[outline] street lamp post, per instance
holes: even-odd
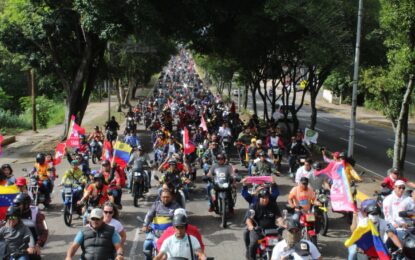
[[[348,157],[353,157],[354,151],[356,120],[357,96],[357,92],[359,73],[360,48],[361,29],[363,10],[363,0],[359,0],[358,18],[357,27],[356,39],[355,54],[354,64],[353,85],[352,99],[351,116],[349,132],[348,153]]]

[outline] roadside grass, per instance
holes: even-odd
[[[6,135],[18,133],[26,130],[31,129],[31,120],[27,120],[25,116],[21,114],[21,115],[14,114],[9,111],[5,111],[0,109],[0,133],[4,135]]]

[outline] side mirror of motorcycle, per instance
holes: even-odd
[[[154,179],[158,181],[160,180],[158,176],[156,175],[154,175]]]
[[[150,164],[153,164],[155,162],[152,160],[150,160]]]
[[[249,216],[250,218],[254,218],[255,214],[255,211],[252,209],[250,209],[249,212]]]

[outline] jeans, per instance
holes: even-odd
[[[348,260],[356,260],[357,258],[357,246],[358,245],[354,244],[349,247],[348,248]]]
[[[254,230],[250,231],[249,232],[249,239],[248,252],[248,256],[250,260],[252,260],[256,259],[256,250],[258,245],[257,240],[258,242],[259,237],[256,231]]]
[[[119,188],[110,190],[108,195],[113,196],[114,200],[114,203],[117,205],[121,205],[122,189],[117,189]]]
[[[252,169],[254,165],[253,161],[250,160],[248,164],[248,175],[251,176],[252,176]]]
[[[152,256],[151,256],[153,248],[154,248],[154,244],[153,244],[155,237],[153,233],[150,232],[146,234],[146,238],[143,244],[143,250],[145,255],[145,259],[148,260],[152,260]]]
[[[290,155],[288,158],[289,171],[292,173],[294,173],[293,170],[293,168],[295,164],[296,160],[296,156],[294,156]]]
[[[50,199],[50,194],[52,190],[52,184],[50,180],[49,179],[45,179],[47,180],[42,181],[42,185],[39,188],[40,192],[44,194],[45,194],[45,196],[47,200]]]

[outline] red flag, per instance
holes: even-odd
[[[208,130],[206,122],[203,115],[202,114],[201,121],[201,122],[199,126],[200,127],[204,130],[202,131],[206,131],[207,132]]]
[[[102,156],[102,160],[111,160],[112,149],[111,142],[110,142],[107,140],[105,140],[103,144]]]
[[[56,165],[60,164],[65,153],[65,151],[66,143],[59,143],[56,148],[55,151],[55,155],[53,159],[53,164]]]
[[[0,133],[0,155],[2,155],[2,143],[4,139],[4,138]]]
[[[86,133],[85,129],[81,127],[77,124],[74,122],[75,118],[76,117],[72,116],[71,121],[70,132],[69,137],[66,143],[67,146],[74,148],[79,148],[80,146],[80,140],[79,135],[83,135]]]
[[[195,145],[190,142],[189,133],[187,128],[185,126],[183,133],[184,131],[183,135],[184,153],[185,154],[190,154],[194,152],[196,148]]]

